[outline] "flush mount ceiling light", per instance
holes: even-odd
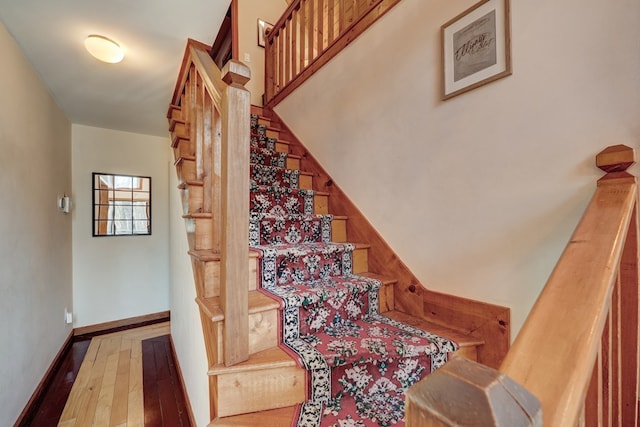
[[[88,52],[98,60],[109,63],[119,63],[124,57],[124,51],[118,43],[106,37],[99,35],[89,35],[85,40],[85,46]]]

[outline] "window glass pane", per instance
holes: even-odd
[[[149,215],[148,216],[147,206],[146,202],[134,202],[133,207],[133,219],[137,219],[136,220],[140,219],[144,220],[148,219]]]
[[[114,207],[114,217],[113,215],[114,220],[131,220],[133,217],[133,207],[130,202],[126,202],[116,201]]]
[[[132,188],[133,177],[127,176],[114,176],[114,188],[119,189],[132,189],[133,187]]]
[[[136,234],[146,234],[150,233],[150,225],[149,221],[143,220],[134,220],[133,223],[133,233]]]

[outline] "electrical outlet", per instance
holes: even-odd
[[[72,324],[73,320],[73,316],[72,312],[69,312],[66,307],[65,310],[65,323],[68,324]]]
[[[251,62],[251,57],[249,53],[244,53],[244,62],[249,63]]]

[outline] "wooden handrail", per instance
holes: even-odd
[[[293,0],[266,37],[265,50],[265,104],[272,108],[348,45],[401,0]]]
[[[195,243],[191,250],[209,251],[220,256],[220,299],[224,314],[223,357],[225,365],[233,365],[248,359],[248,295],[246,286],[239,286],[249,281],[248,255],[249,191],[250,93],[243,87],[251,76],[248,67],[237,61],[231,60],[220,70],[209,55],[209,46],[189,39],[171,104],[180,107],[190,140],[191,151],[195,154],[195,179],[203,184],[203,202],[199,212],[189,212],[190,216],[208,220],[199,230],[196,220]],[[217,360],[209,360],[210,365],[216,364]]]
[[[509,378],[521,386],[528,403],[535,395],[541,406],[544,426],[573,426],[581,422],[591,425],[610,425],[609,420],[619,425],[630,426],[637,424],[638,384],[638,251],[637,190],[636,178],[624,171],[634,162],[633,150],[625,146],[612,146],[600,153],[596,159],[597,165],[607,173],[599,182],[595,193],[572,237],[499,370],[493,378]],[[437,413],[437,419],[458,420],[454,423],[441,425],[465,425],[460,420],[460,407],[450,406],[451,412],[443,415],[442,408],[435,409],[427,402],[438,392],[428,378],[407,393],[407,426],[430,425],[422,421]],[[456,362],[462,368],[445,369],[436,381],[441,389],[446,382],[476,370],[466,362]],[[512,410],[521,414],[526,406],[514,399]],[[508,405],[502,404],[494,413],[506,417]],[[537,425],[531,413],[521,419],[530,419],[530,425]],[[492,402],[490,397],[483,402]],[[510,390],[511,395],[519,394]]]

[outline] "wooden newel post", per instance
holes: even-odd
[[[248,253],[249,196],[250,94],[244,86],[250,78],[250,69],[238,61],[230,60],[221,71],[222,79],[227,85],[222,94],[221,111],[222,126],[221,181],[222,208],[221,213],[221,268],[220,275],[221,291],[221,302],[224,313],[224,362],[227,367],[248,359],[249,349],[248,328],[248,293],[247,284],[249,280]]]
[[[498,426],[511,427],[542,426],[542,415],[540,403],[533,395],[505,375],[496,370],[461,357],[454,357],[452,360],[420,382],[407,390],[406,397],[405,418],[407,427],[483,426]]]

